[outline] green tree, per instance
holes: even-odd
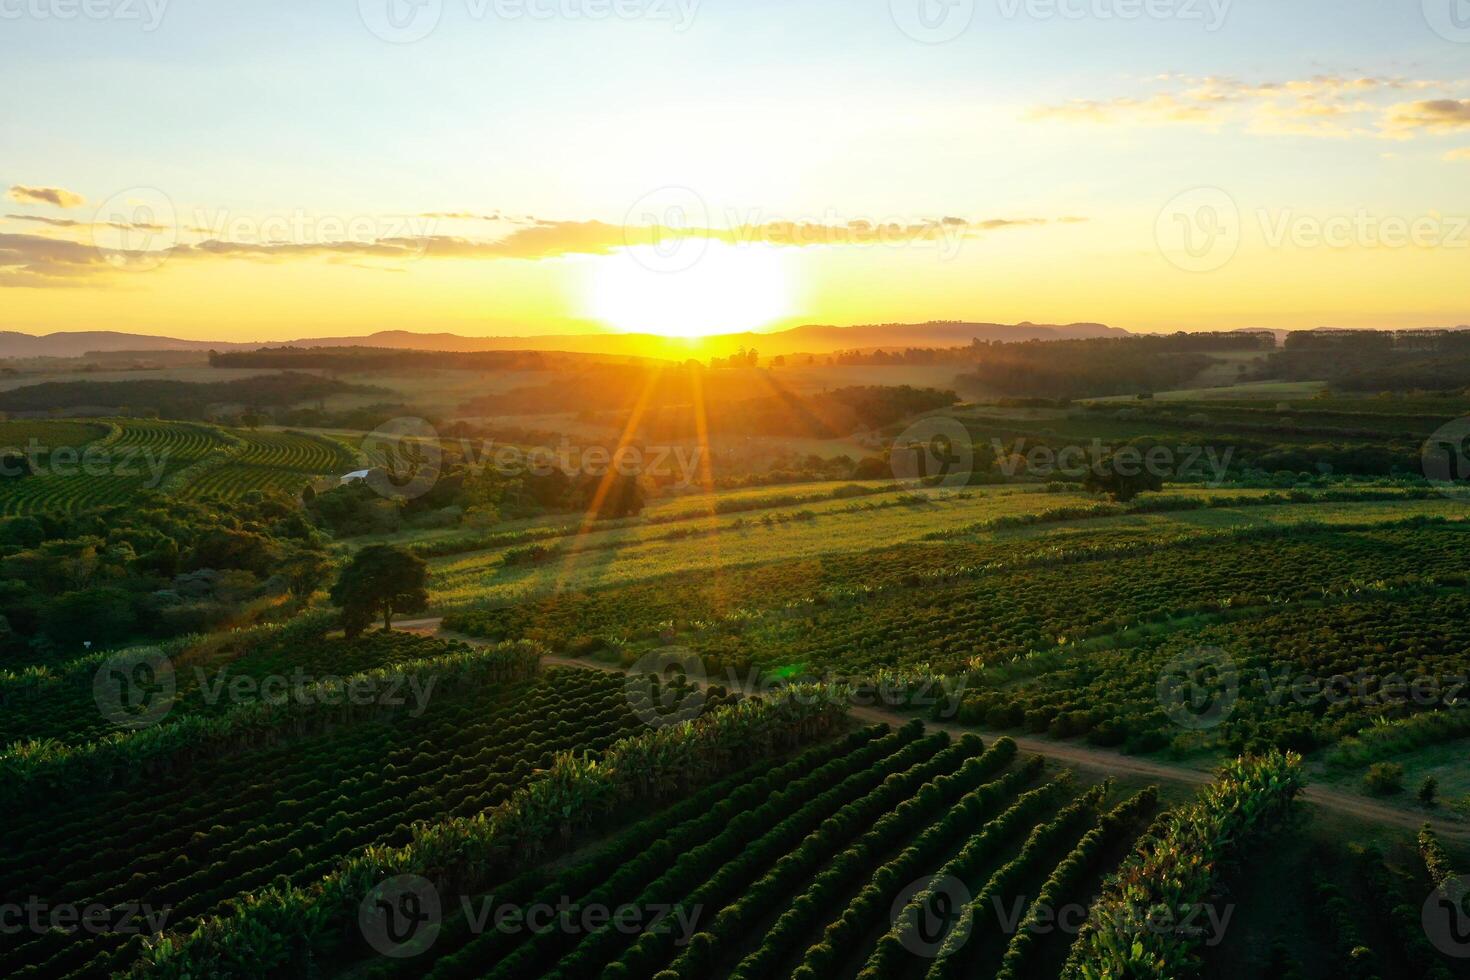
[[[1089,492],[1106,494],[1116,502],[1128,502],[1145,491],[1157,492],[1163,489],[1163,477],[1144,464],[1141,458],[1120,459],[1114,455],[1102,460],[1087,473],[1083,481],[1083,488]]]
[[[1431,775],[1426,777],[1421,784],[1417,794],[1420,803],[1426,806],[1434,806],[1437,800],[1438,784],[1437,778]]]
[[[291,595],[297,599],[306,599],[319,587],[326,578],[332,567],[328,558],[322,553],[311,551],[300,551],[285,562],[282,569]]]
[[[385,630],[390,630],[393,614],[419,612],[427,605],[428,595],[426,590],[427,566],[424,561],[402,549],[391,545],[375,545],[360,550],[343,571],[330,592],[331,600],[341,608],[344,629],[350,637],[357,635],[376,616],[382,616]]]

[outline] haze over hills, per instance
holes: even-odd
[[[77,357],[94,353],[165,351],[251,350],[265,346],[330,347],[355,346],[442,351],[537,350],[618,355],[640,355],[680,359],[694,355],[722,354],[753,347],[768,355],[824,352],[853,349],[963,346],[975,338],[1004,341],[1066,339],[1127,335],[1129,331],[1096,323],[1058,325],[986,323],[945,321],[916,324],[883,324],[852,326],[808,325],[771,333],[749,332],[717,335],[691,340],[644,333],[600,333],[535,336],[470,337],[449,333],[420,333],[398,329],[359,336],[306,338],[282,342],[201,341],[109,331],[61,332],[39,336],[0,330],[0,357]]]

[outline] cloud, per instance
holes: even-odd
[[[1443,158],[1446,161],[1470,161],[1470,147],[1461,147],[1447,152]]]
[[[222,259],[280,261],[320,258],[360,267],[397,271],[405,261],[424,259],[495,260],[512,259],[535,261],[578,255],[606,255],[622,249],[666,243],[682,239],[705,239],[739,245],[758,243],[786,247],[891,245],[912,242],[946,242],[1012,228],[1044,226],[1053,220],[1039,217],[972,219],[948,216],[914,221],[775,221],[720,227],[671,228],[655,225],[622,226],[599,221],[543,221],[523,226],[496,240],[444,235],[391,235],[360,241],[243,242],[209,238],[146,251],[104,250],[76,241],[38,235],[0,234],[0,286],[70,286],[92,278],[102,280],[116,268],[136,265],[151,268],[168,261],[198,262]],[[67,219],[8,216],[19,220],[66,228],[111,227],[154,232],[169,231],[155,225],[91,224]],[[1087,219],[1071,216],[1055,220],[1060,223],[1075,223]]]
[[[93,247],[75,242],[34,235],[0,233],[0,286],[21,287],[48,287],[78,285],[86,278],[106,268],[107,264],[103,254]]]
[[[1058,104],[1037,106],[1027,111],[1024,117],[1032,121],[1136,126],[1199,125],[1219,129],[1230,125],[1255,134],[1325,137],[1404,137],[1410,128],[1452,128],[1470,124],[1470,103],[1445,99],[1393,104],[1389,101],[1406,93],[1449,89],[1460,82],[1377,76],[1316,75],[1310,78],[1249,82],[1229,77],[1164,75],[1153,80],[1166,88],[1146,95],[1107,99],[1081,98]]]
[[[423,212],[418,217],[437,220],[457,220],[474,221],[497,222],[503,220],[499,213],[483,214],[468,212]]]
[[[119,222],[113,221],[97,223],[33,215],[7,214],[5,218],[15,221],[45,224],[49,226],[63,228],[87,228],[108,227],[120,229],[162,232],[167,230],[164,225],[140,222]]]
[[[1390,128],[1401,131],[1421,129],[1430,130],[1451,130],[1470,127],[1470,99],[1435,99],[1395,105],[1388,112],[1387,123]]]
[[[7,194],[11,199],[21,203],[33,204],[46,203],[65,209],[77,208],[85,204],[85,197],[60,188],[42,187],[32,187],[21,185],[12,185]]]

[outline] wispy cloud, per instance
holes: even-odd
[[[444,235],[392,235],[360,241],[292,241],[248,242],[207,238],[148,251],[103,250],[88,243],[43,235],[0,234],[0,285],[34,287],[74,285],[91,277],[101,278],[121,265],[219,259],[278,261],[324,258],[366,268],[396,269],[409,260],[434,259],[539,261],[577,255],[608,255],[618,250],[663,244],[684,239],[704,239],[736,245],[761,244],[782,247],[889,245],[916,242],[949,242],[1008,229],[1083,222],[1088,219],[1071,215],[1059,218],[1024,217],[969,219],[951,216],[907,222],[854,220],[849,222],[777,221],[736,224],[726,227],[671,228],[658,225],[619,225],[595,220],[535,221],[496,239]],[[10,218],[73,231],[108,227],[155,232],[169,231],[154,225],[102,224],[11,214]],[[373,265],[368,260],[381,260],[387,264]]]
[[[1058,104],[1038,106],[1026,111],[1026,119],[1102,125],[1158,126],[1186,124],[1217,129],[1236,127],[1250,133],[1340,138],[1357,137],[1403,137],[1415,129],[1449,129],[1470,124],[1470,102],[1443,98],[1402,103],[1405,93],[1447,91],[1465,83],[1400,77],[1320,75],[1311,78],[1250,82],[1228,77],[1164,75],[1153,80],[1164,87],[1146,95],[1107,99],[1081,98]]]
[[[49,204],[65,209],[77,208],[85,204],[85,197],[62,188],[46,187],[34,187],[22,185],[13,185],[8,192],[8,197],[17,202],[29,204]]]

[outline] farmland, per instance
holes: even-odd
[[[1439,426],[1443,405],[1310,399],[1285,409],[1239,398],[1114,409],[977,406],[955,410],[987,472],[964,485],[810,475],[652,489],[640,507],[602,519],[561,503],[528,508],[526,487],[499,497],[494,519],[470,513],[486,496],[457,455],[424,496],[393,505],[362,485],[297,497],[307,480],[359,466],[358,434],[136,419],[4,422],[10,442],[133,450],[159,474],[75,480],[40,467],[9,486],[6,567],[51,609],[29,619],[21,601],[7,613],[45,632],[0,673],[0,777],[22,841],[0,864],[6,893],[30,893],[33,906],[162,915],[144,930],[26,930],[0,953],[5,976],[621,977],[966,977],[1463,976],[1416,923],[1422,895],[1469,858],[1460,814],[1466,793],[1467,528],[1462,495],[1405,473],[1243,468],[1220,481],[1187,474],[1122,500],[985,454],[992,437],[1014,451],[1092,440],[1236,445],[1254,463],[1286,451],[1350,459],[1368,441],[1404,451]],[[386,553],[422,563],[421,581],[359,619],[345,615],[347,569]],[[135,605],[123,636],[66,629],[74,575],[96,591]],[[436,910],[405,946],[371,907]],[[99,694],[140,680],[166,694],[156,714]],[[1163,907],[1190,920],[1136,942],[1137,922]],[[1408,829],[1427,819],[1439,836],[1422,848]],[[1414,800],[1432,775],[1438,799]]]
[[[297,492],[314,477],[341,474],[356,464],[356,456],[347,446],[324,437],[295,432],[256,432],[195,423],[141,419],[102,419],[95,422],[0,422],[0,450],[25,453],[28,446],[37,446],[31,475],[5,480],[0,487],[0,513],[11,515],[76,511],[129,500],[143,492],[179,493],[188,496],[234,498],[253,491]]]

